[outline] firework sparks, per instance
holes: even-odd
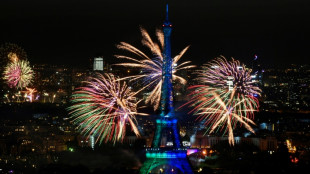
[[[121,42],[117,47],[120,49],[125,50],[133,54],[134,56],[115,55],[117,58],[124,59],[131,61],[131,63],[120,63],[115,65],[117,65],[134,68],[141,68],[141,74],[126,77],[122,79],[130,79],[130,81],[142,80],[143,87],[140,91],[146,88],[153,88],[149,95],[146,99],[146,103],[149,103],[153,105],[155,111],[158,107],[160,102],[161,95],[162,81],[163,55],[164,37],[162,30],[157,30],[156,33],[159,44],[153,41],[150,36],[145,29],[141,28],[142,37],[142,44],[148,48],[151,52],[152,56],[150,57],[135,47],[125,42]],[[173,80],[176,80],[183,84],[186,84],[186,80],[176,74],[177,71],[192,68],[196,66],[192,65],[188,65],[192,62],[188,61],[178,64],[178,62],[185,53],[190,46],[185,47],[178,55],[173,58],[173,62],[172,75]]]
[[[254,96],[258,95],[259,97],[261,91],[251,79],[251,70],[248,70],[244,65],[240,65],[240,62],[236,60],[228,61],[223,57],[220,57],[203,66],[201,70],[197,72],[198,76],[197,80],[201,85],[192,86],[193,92],[188,95],[192,97],[189,102],[185,104],[193,107],[192,111],[194,115],[198,115],[198,119],[205,122],[204,123],[208,128],[209,133],[221,130],[224,130],[224,134],[228,132],[228,139],[230,144],[234,145],[233,129],[238,125],[244,125],[245,128],[254,133],[254,131],[248,123],[255,124],[252,120],[254,117],[254,112],[258,110],[259,104],[258,99]]]
[[[10,62],[14,62],[18,61],[18,57],[17,57],[16,53],[9,52],[11,53],[8,54],[8,58],[12,61]]]
[[[135,94],[124,82],[122,85],[120,80],[116,78],[111,74],[105,74],[103,75],[98,73],[96,77],[90,77],[89,81],[87,81],[85,87],[80,87],[72,96],[72,101],[73,105],[68,108],[73,122],[77,127],[78,130],[88,138],[91,136],[96,136],[96,144],[99,140],[100,143],[104,142],[113,141],[114,143],[117,141],[122,141],[126,132],[126,123],[128,123],[135,134],[139,137],[139,132],[136,126],[136,120],[135,115],[147,115],[137,112],[137,106],[140,101],[137,101]]]
[[[34,88],[28,88],[26,87],[27,92],[26,90],[26,96],[29,100],[29,102],[32,102],[33,100],[33,94],[38,91]]]
[[[32,81],[34,73],[30,66],[28,61],[20,60],[21,61],[17,61],[9,63],[5,68],[4,74],[4,78],[7,82],[7,83],[11,88],[15,87],[19,88],[23,88],[29,85]]]
[[[11,43],[5,43],[0,46],[0,64],[4,65],[3,67],[11,62],[17,61],[20,60],[27,60],[27,55],[23,48],[15,44]],[[0,67],[1,72],[3,71],[2,67]]]

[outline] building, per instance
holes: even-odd
[[[153,173],[154,172],[164,173],[177,172],[191,174],[193,173],[191,167],[187,158],[187,148],[182,145],[181,141],[178,126],[178,120],[175,116],[174,105],[173,91],[172,76],[172,68],[171,47],[170,38],[172,29],[172,25],[168,18],[168,3],[166,6],[166,18],[163,24],[164,38],[163,62],[162,83],[161,96],[160,113],[157,117],[156,122],[156,128],[151,148],[146,148],[146,160],[140,170],[141,174]]]
[[[93,71],[103,71],[104,69],[104,61],[102,57],[96,57],[95,59],[94,57],[93,67]]]
[[[276,138],[271,136],[269,137],[262,138],[260,137],[234,137],[236,146],[237,145],[243,143],[251,144],[259,148],[259,150],[264,151],[276,151],[278,143]],[[211,149],[220,142],[227,141],[227,137],[207,136],[199,135],[199,133],[191,143],[191,148],[209,148]]]

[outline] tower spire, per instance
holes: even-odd
[[[169,15],[169,10],[168,1],[166,4],[166,21],[169,21],[169,17],[168,19]]]
[[[162,75],[163,81],[162,79],[161,99],[161,116],[169,117],[173,117],[174,113],[173,98],[172,75],[172,64],[171,51],[171,47],[170,38],[172,29],[172,25],[169,20],[168,15],[168,2],[166,5],[166,18],[163,24],[164,39],[163,60],[163,68]]]
[[[169,9],[168,0],[166,2],[166,15],[163,25],[163,27],[172,27],[172,25],[170,21],[169,20]]]

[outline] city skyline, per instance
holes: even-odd
[[[2,0],[0,4],[0,19],[3,25],[0,30],[0,60],[2,77],[0,81],[0,173],[36,173],[40,174],[55,173],[78,173],[89,174],[112,173],[142,174],[155,173],[256,173],[299,173],[309,170],[310,154],[310,69],[306,44],[309,28],[306,24],[310,13],[306,9],[307,2],[303,0],[295,1],[289,0],[285,1],[275,0],[271,2],[215,0],[204,1],[174,0],[127,1],[123,0],[40,1],[36,0],[23,1],[19,0],[14,1]]]
[[[2,1],[0,7],[0,17],[5,27],[0,28],[0,39],[1,45],[8,42],[15,43],[26,50],[30,64],[44,63],[73,65],[77,66],[87,64],[89,59],[100,55],[114,63],[116,59],[113,55],[120,52],[115,45],[123,41],[142,46],[140,42],[141,38],[139,27],[144,27],[153,34],[156,28],[160,28],[163,21],[164,1],[151,1],[145,2],[136,0],[128,2],[123,0],[103,2],[99,1],[58,1],[42,2],[33,0],[31,1]],[[249,2],[243,0],[238,2],[222,1],[197,1],[193,3],[183,0],[181,1],[170,1],[170,17],[176,27],[172,36],[172,55],[174,55],[187,45],[191,45],[184,58],[193,61],[194,64],[199,65],[221,55],[228,58],[233,57],[249,65],[255,54],[261,59],[262,63],[269,65],[286,64],[308,64],[307,43],[309,27],[307,25],[309,14],[305,7],[308,2],[302,0],[285,2],[277,0],[272,2],[253,1]]]

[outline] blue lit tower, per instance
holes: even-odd
[[[187,149],[182,146],[180,139],[179,130],[177,126],[177,121],[178,121],[175,117],[173,103],[172,71],[171,45],[170,40],[171,33],[172,29],[172,25],[168,18],[168,3],[166,6],[166,18],[163,24],[164,37],[163,64],[163,70],[162,75],[163,81],[161,95],[161,113],[159,117],[156,121],[156,129],[152,143],[152,147],[146,149],[146,160],[140,170],[140,174],[157,173],[178,173],[191,174],[193,173],[189,163],[187,159]]]
[[[164,39],[164,43],[163,58],[164,58],[163,63],[163,73],[162,71],[163,82],[161,96],[161,116],[170,117],[174,116],[173,99],[172,78],[172,66],[171,49],[171,45],[170,38],[172,29],[172,25],[168,18],[168,3],[166,6],[166,18],[163,24]]]

